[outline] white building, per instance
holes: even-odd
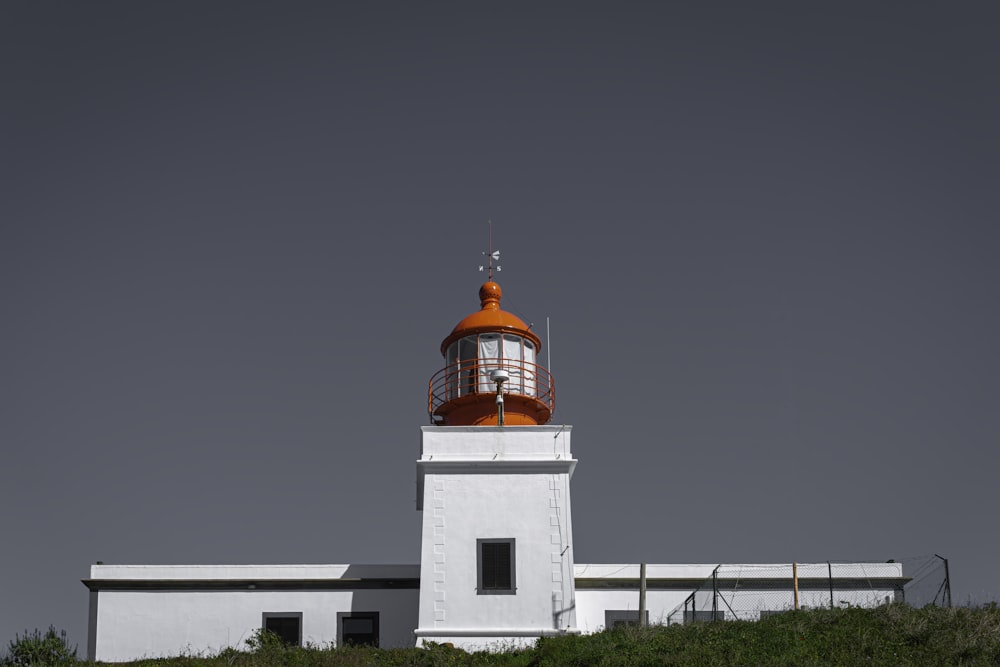
[[[491,278],[480,289],[481,308],[461,321],[441,344],[446,366],[431,378],[428,400],[432,426],[422,427],[421,457],[417,462],[418,510],[422,512],[422,544],[420,565],[94,565],[85,584],[90,591],[88,659],[113,662],[239,648],[259,628],[272,630],[291,643],[307,644],[373,643],[384,647],[446,642],[466,648],[503,647],[530,644],[540,636],[597,631],[616,623],[639,621],[640,565],[582,565],[574,562],[570,483],[577,462],[571,451],[572,427],[547,425],[554,408],[552,376],[536,362],[542,343],[521,319],[500,309],[501,289]],[[664,623],[709,618],[755,617],[799,603],[819,607],[835,599],[857,605],[879,604],[899,597],[906,580],[898,563],[834,565],[800,564],[793,580],[793,565],[649,565],[643,578],[647,621]],[[744,595],[747,590],[768,591],[768,597]]]

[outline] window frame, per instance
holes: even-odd
[[[477,554],[477,595],[515,595],[517,591],[516,572],[516,547],[514,538],[478,538],[476,546]],[[484,567],[483,544],[508,544],[510,549],[509,558],[509,568],[510,588],[484,588]]]
[[[638,626],[640,623],[640,614],[638,609],[630,610],[619,610],[605,609],[605,629],[611,630],[621,625],[631,625]],[[649,609],[645,610],[645,624],[649,626]]]
[[[446,401],[469,395],[493,394],[495,389],[490,373],[497,369],[506,369],[511,376],[504,388],[505,392],[535,397],[537,392],[537,359],[538,351],[534,343],[523,335],[501,331],[490,331],[465,336],[452,342],[445,351],[445,391]],[[485,340],[497,340],[497,357],[483,357],[483,344]],[[505,352],[506,343],[516,343],[518,358],[508,357]],[[531,349],[531,361],[525,359],[525,348]]]
[[[372,625],[374,637],[374,647],[378,648],[380,644],[380,620],[378,611],[352,611],[348,612],[337,612],[337,648],[345,646],[344,639],[344,629],[343,624],[345,620],[354,618],[359,619],[367,619],[372,621]],[[367,645],[365,644],[352,644],[356,646]]]
[[[272,618],[293,618],[297,620],[298,624],[298,633],[297,642],[294,646],[302,647],[303,621],[303,612],[262,612],[262,617],[261,626],[262,630],[266,631],[275,632],[267,629],[267,621]]]

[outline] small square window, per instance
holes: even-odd
[[[379,643],[379,612],[339,612],[337,616],[338,626],[338,646],[353,645],[367,645],[377,647]]]
[[[477,539],[477,571],[478,575],[477,590],[479,594],[516,594],[515,559],[515,541],[512,537],[502,539]]]
[[[263,612],[262,626],[264,630],[271,632],[278,636],[286,645],[293,646],[301,646],[301,632],[302,612]]]
[[[640,614],[638,610],[605,610],[605,629],[612,629],[624,625],[632,625],[639,626]],[[645,621],[647,626],[649,619],[649,613],[646,609],[645,616]]]

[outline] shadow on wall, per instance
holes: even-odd
[[[553,629],[559,630],[564,627],[563,617],[576,609],[575,601],[565,608],[560,608],[560,602],[556,595],[553,593],[552,598],[553,614],[552,612],[553,622]]]
[[[348,644],[378,646],[383,648],[412,647],[415,642],[413,632],[417,625],[419,613],[419,568],[412,566],[382,566],[350,565],[343,575],[345,579],[358,579],[360,586],[354,590],[350,611],[337,613],[337,646]]]

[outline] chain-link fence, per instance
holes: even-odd
[[[947,559],[934,555],[879,562],[838,562],[762,565],[718,565],[706,580],[666,617],[665,622],[670,624],[720,620],[757,620],[773,614],[795,609],[854,606],[872,607],[899,601],[919,608],[929,604],[951,607],[950,583]]]

